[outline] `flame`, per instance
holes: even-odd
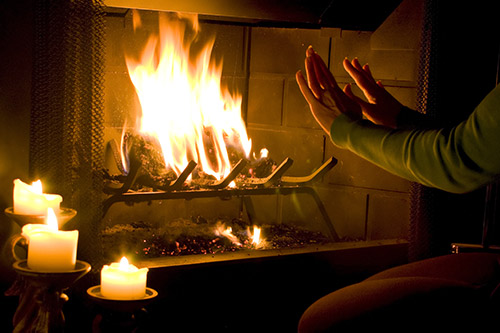
[[[254,226],[253,230],[253,234],[251,236],[251,243],[256,246],[258,246],[261,242],[261,228]]]
[[[225,225],[223,224],[218,224],[216,227],[215,233],[217,236],[221,236],[225,237],[231,241],[234,244],[238,246],[240,246],[242,245],[238,238],[234,235],[232,233],[232,228],[230,227],[225,227]]]
[[[241,247],[256,248],[264,248],[267,244],[261,233],[261,228],[257,226],[253,226],[253,232],[250,231],[250,228],[247,228],[246,232],[246,236],[243,231],[243,234],[240,238],[232,233],[234,232],[231,227],[226,227],[225,224],[218,222],[215,228],[215,235],[225,237],[229,240],[234,244]]]
[[[253,226],[253,233],[248,229],[247,231],[249,238],[251,242],[251,246],[255,248],[263,248],[267,246],[267,244],[266,240],[262,237],[261,228],[257,226]]]
[[[122,165],[123,170],[127,175],[129,171],[129,160],[128,156],[129,150],[125,142],[125,136],[126,132],[125,130],[126,126],[124,126],[122,130],[120,141],[120,145],[121,149],[120,150],[120,154]]]
[[[266,148],[262,148],[260,152],[260,157],[257,157],[254,152],[253,154],[253,158],[256,160],[260,160],[268,157],[269,152]]]
[[[42,185],[41,179],[36,181],[32,182],[31,187],[32,192],[36,194],[43,194]]]
[[[128,259],[124,256],[123,256],[120,261],[119,265],[119,269],[123,271],[127,271],[129,267],[129,263]]]
[[[49,207],[48,209],[47,207],[46,224],[52,231],[57,231],[58,229],[58,221],[55,213],[53,209]]]
[[[159,13],[159,35],[150,37],[138,61],[126,55],[126,62],[131,80],[135,87],[141,106],[141,115],[137,129],[145,136],[154,138],[160,145],[166,165],[179,175],[192,159],[203,172],[213,176],[219,180],[227,176],[231,170],[231,166],[227,149],[230,144],[249,157],[251,148],[251,141],[247,135],[245,125],[241,117],[241,95],[231,95],[227,89],[221,89],[222,64],[216,64],[210,59],[215,39],[211,39],[202,47],[200,52],[195,54],[192,47],[199,38],[198,15],[179,14],[175,17],[164,13]]]

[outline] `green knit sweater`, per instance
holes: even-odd
[[[423,130],[416,129],[410,130],[399,129],[395,130],[376,125],[366,120],[354,120],[344,114],[336,118],[331,126],[330,133],[333,143],[341,148],[347,149],[367,160],[390,172],[406,179],[454,193],[465,193],[476,189],[496,179],[500,174],[500,84],[486,96],[467,119],[451,129]]]

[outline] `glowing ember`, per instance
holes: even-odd
[[[214,38],[207,42],[196,55],[192,47],[198,39],[199,31],[197,15],[171,15],[159,13],[159,37],[151,36],[148,41],[139,60],[126,56],[127,67],[141,104],[142,114],[138,124],[138,130],[144,135],[155,139],[160,145],[166,165],[179,175],[192,159],[203,172],[219,179],[226,177],[231,169],[227,147],[232,146],[249,157],[252,142],[247,135],[245,125],[241,117],[241,96],[232,96],[227,89],[221,89],[221,80],[222,66],[211,61]]]

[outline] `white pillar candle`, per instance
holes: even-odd
[[[141,299],[145,297],[146,293],[146,285],[148,268],[143,268],[139,269],[135,266],[129,263],[125,256],[123,257],[119,263],[112,263],[109,265],[104,265],[101,271],[101,294],[105,297],[111,299],[124,300]]]
[[[28,247],[27,264],[29,268],[36,271],[49,272],[56,272],[69,271],[75,269],[78,238],[78,230],[70,231],[58,231],[57,219],[53,210],[49,208],[47,214],[47,225],[28,224],[24,226],[22,230],[23,235],[28,239]]]
[[[51,208],[57,213],[60,209],[60,204],[62,201],[62,196],[55,194],[44,194],[42,188],[42,184],[40,180],[34,182],[30,185],[23,182],[19,179],[14,179],[13,202],[13,211],[15,214],[30,215],[46,215],[47,208]]]

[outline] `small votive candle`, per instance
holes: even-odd
[[[13,211],[15,214],[28,215],[45,215],[47,211],[47,208],[52,208],[55,212],[59,212],[62,200],[62,196],[55,194],[43,194],[42,184],[40,180],[34,182],[30,185],[23,182],[19,179],[14,179],[13,202]]]
[[[128,300],[141,299],[146,296],[146,285],[148,268],[143,268],[139,269],[135,266],[129,263],[126,257],[123,257],[119,263],[112,263],[109,265],[104,265],[101,271],[101,288],[100,288],[102,296],[106,298],[120,300]]]
[[[22,233],[28,240],[27,266],[32,270],[44,272],[61,272],[75,269],[78,238],[78,230],[68,231],[62,231],[58,230],[58,223],[53,209],[48,208],[46,224],[28,224],[22,227]]]

